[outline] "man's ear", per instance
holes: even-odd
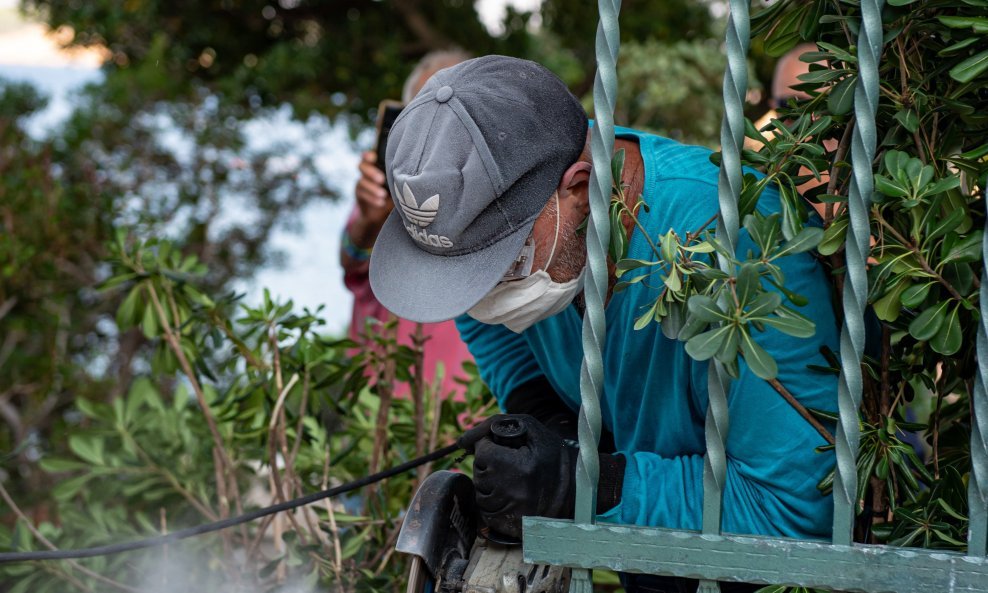
[[[585,185],[589,183],[590,174],[592,167],[590,163],[582,160],[574,163],[564,172],[558,188],[560,192],[568,191],[572,191],[581,184]]]

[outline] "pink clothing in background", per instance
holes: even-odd
[[[424,373],[427,385],[433,385],[437,364],[441,362],[444,368],[444,374],[441,386],[441,395],[446,396],[452,391],[456,399],[462,400],[464,388],[455,378],[463,378],[462,365],[464,361],[472,360],[466,346],[461,340],[454,321],[423,324],[424,348]],[[361,336],[368,318],[387,321],[389,313],[373,294],[369,279],[369,261],[344,264],[344,284],[354,295],[354,302],[349,337],[360,343],[364,341]],[[397,331],[398,343],[412,348],[417,323],[399,317]],[[408,395],[408,387],[403,383],[398,385],[395,394],[400,398]],[[359,211],[355,206],[344,230],[346,234]],[[369,369],[368,375],[374,372]]]

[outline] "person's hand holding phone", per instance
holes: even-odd
[[[359,247],[364,248],[371,248],[380,230],[388,215],[393,208],[393,203],[386,188],[386,175],[376,166],[376,153],[372,151],[365,151],[362,156],[359,168],[360,176],[355,189],[356,203],[361,215],[353,223],[350,228],[351,241]]]
[[[393,204],[386,186],[386,176],[376,165],[376,154],[372,151],[367,151],[362,154],[362,158],[359,166],[360,176],[356,188],[356,200],[362,215],[368,222],[374,223],[379,229],[393,208]]]

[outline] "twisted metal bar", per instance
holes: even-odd
[[[580,455],[577,470],[576,522],[593,523],[595,518],[596,490],[599,474],[599,462],[597,451],[600,433],[601,416],[599,398],[603,388],[603,373],[602,350],[605,334],[604,303],[608,286],[607,249],[610,233],[608,211],[612,182],[610,161],[612,156],[615,136],[613,118],[617,87],[616,61],[619,48],[619,31],[618,16],[621,0],[599,0],[600,19],[596,36],[597,68],[594,87],[595,124],[591,130],[591,149],[593,164],[590,186],[589,202],[591,214],[587,232],[588,270],[584,292],[587,305],[583,320],[583,359],[580,381],[582,403],[579,416],[578,435],[580,447]]]
[[[743,109],[748,83],[747,55],[750,43],[749,1],[745,0],[731,0],[726,33],[727,65],[723,82],[723,90],[725,111],[721,129],[721,161],[718,184],[719,210],[716,229],[717,237],[731,253],[735,252],[739,230],[738,202],[742,187],[741,149],[744,137],[744,114]],[[705,534],[719,534],[721,528],[722,500],[727,472],[725,443],[729,427],[727,395],[731,379],[722,363],[713,358],[708,365],[708,406],[705,423],[706,454],[704,458],[702,527]],[[717,581],[704,580],[699,582],[698,593],[715,593],[720,590]],[[718,256],[719,267],[728,274],[734,274],[733,264],[726,258]],[[729,297],[725,292],[720,299],[722,308],[730,309]]]
[[[727,64],[723,84],[725,112],[721,128],[721,162],[718,187],[719,203],[719,215],[717,221],[717,237],[732,253],[736,250],[739,227],[738,201],[742,186],[741,152],[744,136],[744,104],[748,81],[746,57],[750,43],[749,3],[745,0],[732,0],[726,36]],[[703,532],[713,534],[720,533],[722,495],[726,477],[726,456],[724,442],[727,436],[729,422],[726,395],[731,380],[722,364],[713,359],[708,368],[708,382],[709,402],[705,428],[706,450],[704,476]],[[729,259],[718,256],[719,267],[729,275],[735,272]],[[721,297],[722,305],[728,306],[729,294]]]
[[[980,322],[977,329],[977,371],[974,391],[971,395],[972,399],[971,470],[968,495],[970,520],[968,538],[968,556],[988,556],[988,388],[988,308],[988,239],[982,244],[982,276],[980,294]],[[983,205],[988,204],[988,188],[983,189]],[[988,231],[988,217],[986,217],[986,231]]]
[[[617,60],[619,48],[619,16],[621,0],[599,0],[598,5],[600,17],[596,35],[596,50],[597,68],[594,85],[595,124],[591,130],[591,152],[593,165],[589,190],[590,219],[587,230],[588,272],[584,289],[586,309],[583,319],[582,338],[584,355],[580,375],[581,404],[578,426],[580,453],[576,471],[575,522],[594,524],[599,474],[599,459],[597,449],[600,437],[601,415],[599,398],[603,390],[604,374],[602,352],[606,329],[604,307],[608,285],[607,251],[610,235],[608,210],[612,184],[611,162],[615,137],[613,116],[617,92]],[[575,569],[570,586],[570,593],[592,593],[592,581],[589,569]]]
[[[868,210],[873,187],[873,159],[875,154],[877,135],[875,119],[879,100],[878,64],[882,47],[881,0],[861,0],[861,25],[858,40],[859,75],[854,98],[855,123],[851,149],[853,172],[848,195],[849,229],[846,242],[846,272],[843,295],[843,324],[840,337],[841,371],[838,388],[839,423],[836,438],[837,469],[834,490],[833,544],[848,545],[852,543],[855,512],[857,505],[857,483],[856,462],[860,433],[858,412],[862,396],[862,381],[861,360],[865,342],[864,315],[868,290],[866,264],[869,248],[870,227]]]

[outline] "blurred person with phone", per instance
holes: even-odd
[[[363,346],[367,343],[366,326],[369,319],[388,322],[390,314],[375,297],[370,286],[368,272],[370,254],[381,227],[394,207],[384,174],[383,157],[389,130],[404,104],[411,100],[434,73],[469,59],[470,55],[458,50],[444,50],[429,53],[420,60],[404,84],[401,103],[391,100],[382,101],[378,111],[376,147],[363,153],[359,166],[360,176],[355,189],[355,204],[342,234],[340,256],[344,274],[344,284],[355,296],[349,333],[350,337]],[[433,384],[438,363],[442,363],[444,371],[440,388],[443,396],[451,392],[460,397],[464,387],[454,380],[462,375],[462,363],[471,359],[453,321],[423,324],[425,381],[428,386]],[[417,323],[398,318],[397,339],[400,344],[411,346]],[[403,395],[401,388],[396,394]]]

